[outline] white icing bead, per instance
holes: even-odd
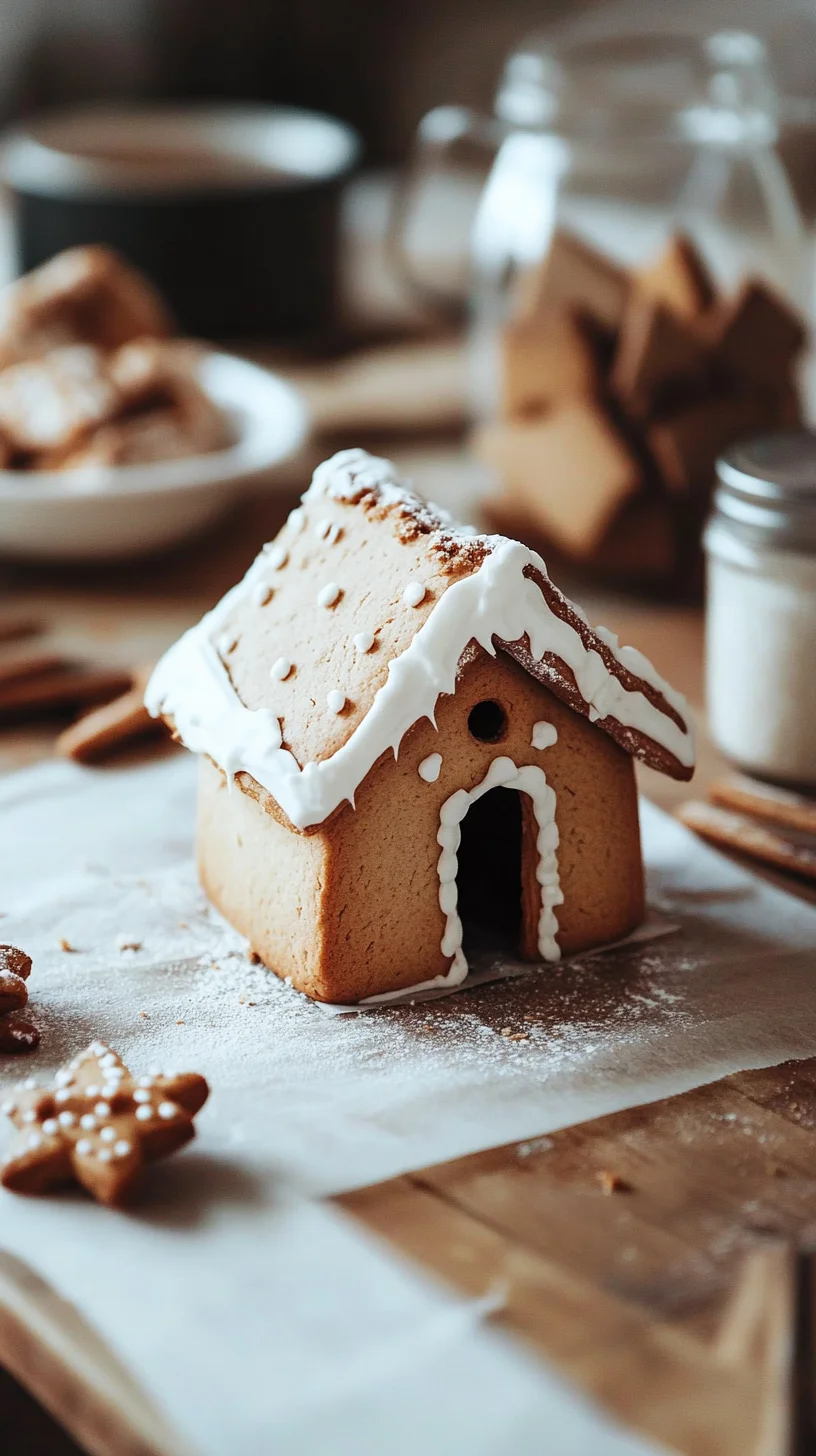
[[[165,1101],[159,1104],[158,1111],[159,1117],[165,1120],[170,1120],[174,1118],[178,1115],[178,1108],[173,1102]]]
[[[100,1162],[106,1163],[112,1161],[112,1152],[107,1146],[98,1148],[96,1156]]]
[[[69,1110],[58,1113],[58,1121],[62,1127],[67,1128],[74,1127],[76,1120],[75,1114]]]
[[[97,1119],[91,1114],[84,1114],[80,1119],[80,1124],[81,1128],[87,1131],[95,1130],[97,1125]]]
[[[534,748],[542,750],[554,745],[558,737],[557,729],[551,724],[545,721],[535,722],[533,727],[531,743]]]
[[[152,1107],[148,1105],[142,1105],[137,1107],[135,1114],[136,1119],[140,1121],[145,1121],[151,1119],[153,1115]]]
[[[100,1095],[101,1089],[99,1085],[93,1084],[85,1088],[84,1091],[85,1096],[90,1099],[98,1097]]]
[[[420,580],[412,580],[406,586],[402,594],[402,600],[405,605],[412,607],[418,606],[424,599],[426,595],[426,587]]]
[[[55,1075],[53,1084],[57,1087],[65,1087],[74,1081],[73,1077],[70,1071],[63,1069],[59,1069]]]
[[[108,1052],[109,1048],[99,1040],[95,1040],[89,1047],[87,1053],[84,1055],[100,1056],[105,1053]]]
[[[270,672],[272,679],[281,681],[285,680],[292,670],[292,663],[287,657],[279,657],[271,667]]]
[[[253,591],[253,600],[256,606],[261,607],[267,605],[272,598],[273,594],[273,588],[269,583],[263,582],[259,582],[255,587]]]
[[[152,1100],[151,1093],[147,1088],[137,1087],[133,1093],[133,1099],[137,1104],[148,1103]]]
[[[343,527],[337,522],[331,522],[329,529],[326,534],[326,539],[329,544],[336,544],[343,532]]]
[[[22,1084],[23,1090],[35,1090],[38,1084],[34,1077],[28,1077]]]
[[[62,1088],[55,1093],[55,1102],[61,1103],[69,1100],[72,1094],[70,1088]]]
[[[227,656],[232,652],[237,645],[237,637],[232,633],[222,633],[218,640],[218,651],[222,657]]]
[[[102,1094],[103,1098],[109,1099],[115,1096],[120,1089],[120,1085],[118,1082],[105,1085],[102,1089]]]
[[[118,1060],[115,1054],[110,1051],[99,1059],[99,1066],[103,1068],[115,1067],[118,1066]]]
[[[265,557],[268,564],[275,570],[281,569],[286,563],[288,559],[288,552],[284,546],[277,543],[265,548]]]
[[[56,1118],[48,1118],[43,1123],[43,1132],[50,1136],[58,1135],[60,1128],[59,1123]]]
[[[340,714],[343,710],[346,704],[346,696],[338,689],[333,689],[328,692],[326,700],[329,710],[334,714]]]
[[[302,507],[296,507],[289,513],[288,520],[288,524],[294,533],[300,533],[304,528],[306,521],[306,514]]]
[[[107,1102],[101,1101],[96,1104],[94,1111],[95,1115],[102,1118],[109,1116],[111,1111],[110,1106]]]
[[[140,1087],[152,1087],[154,1083],[154,1078],[153,1074],[148,1076],[143,1076],[138,1079],[137,1084]]]
[[[115,1157],[120,1158],[126,1157],[132,1150],[132,1144],[128,1141],[123,1139],[118,1141],[114,1144],[113,1151]]]
[[[373,633],[369,632],[360,632],[353,637],[353,644],[357,652],[361,654],[366,654],[371,650],[375,642],[375,637]]]
[[[2,1103],[0,1110],[5,1116],[11,1116],[14,1112],[16,1108],[16,1103],[10,1099]]]
[[[22,1121],[25,1123],[34,1123],[37,1119],[37,1112],[33,1109],[27,1109],[22,1116]]]
[[[91,1140],[86,1138],[80,1138],[75,1145],[75,1151],[81,1156],[87,1156],[93,1151],[93,1144]]]
[[[327,518],[318,523],[315,527],[315,531],[318,538],[325,540],[328,536],[332,528],[332,521]]]
[[[115,1129],[111,1126],[104,1126],[100,1133],[100,1137],[103,1142],[108,1143],[115,1141],[117,1135]]]
[[[28,1148],[33,1150],[39,1148],[43,1142],[42,1136],[36,1132],[32,1132],[27,1139],[27,1144]]]
[[[329,608],[336,603],[341,593],[341,587],[335,582],[329,582],[320,591],[317,596],[317,604],[322,607]]]
[[[433,753],[427,757],[419,764],[418,769],[419,776],[428,783],[432,783],[437,781],[440,774],[442,763],[442,755],[438,753]]]

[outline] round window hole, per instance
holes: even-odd
[[[489,743],[497,742],[504,736],[507,726],[507,716],[502,707],[496,701],[486,700],[475,705],[470,712],[468,719],[468,729],[472,736],[479,741]]]

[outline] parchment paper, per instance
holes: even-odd
[[[193,767],[186,757],[173,757],[138,769],[92,771],[61,763],[27,771],[0,783],[0,934],[34,955],[31,992],[44,1046],[22,1069],[44,1076],[96,1035],[109,1041],[137,1068],[157,1061],[204,1071],[214,1087],[195,1146],[164,1167],[136,1212],[115,1215],[71,1194],[36,1201],[0,1194],[0,1245],[24,1259],[80,1310],[199,1456],[263,1456],[264,1452],[372,1456],[445,1450],[446,1456],[540,1453],[546,1430],[548,1456],[635,1456],[647,1448],[613,1429],[514,1345],[477,1327],[481,1311],[449,1297],[329,1209],[303,1200],[288,1179],[315,1193],[343,1189],[693,1086],[727,1072],[816,1051],[816,912],[729,864],[647,805],[643,817],[652,903],[681,928],[673,936],[418,1005],[388,1008],[360,1017],[329,1017],[246,959],[244,942],[210,910],[196,886],[191,863]],[[20,1076],[20,1063],[0,1068],[0,1086]]]
[[[215,1091],[198,1124],[208,1147],[261,1165],[272,1159],[312,1194],[336,1192],[692,1087],[730,1072],[816,1052],[816,910],[733,866],[649,804],[642,807],[651,904],[681,928],[664,939],[550,967],[423,1005],[386,1007],[359,1017],[331,1017],[247,958],[245,943],[208,905],[196,883],[191,860],[193,764],[176,756],[138,769],[93,771],[62,763],[28,771],[0,783],[0,933],[33,955],[32,1001],[44,1034],[42,1050],[25,1070],[50,1069],[98,1035],[138,1067],[154,1063],[203,1071]],[[7,1065],[0,1067],[0,1085],[19,1074]],[[139,951],[120,950],[121,941],[139,942]]]

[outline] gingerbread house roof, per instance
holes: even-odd
[[[187,747],[214,760],[229,778],[244,774],[271,797],[299,830],[319,825],[354,794],[375,763],[422,718],[433,720],[438,697],[455,691],[458,673],[475,650],[505,653],[577,712],[591,719],[632,755],[679,779],[692,776],[693,736],[684,699],[665,683],[645,657],[602,628],[592,629],[584,616],[553,584],[539,555],[515,541],[463,529],[400,482],[390,462],[347,449],[317,468],[311,486],[275,540],[265,546],[239,585],[164,655],[149,683],[145,702],[153,716],[164,716]]]

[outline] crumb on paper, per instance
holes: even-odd
[[[240,1004],[254,1007],[257,1003],[250,999],[246,992],[240,992],[238,999]]]
[[[149,1013],[144,1010],[139,1010],[139,1017],[142,1019],[149,1019]]]
[[[513,1035],[512,1028],[508,1026],[509,1027],[504,1027],[499,1031],[500,1036],[507,1038],[511,1037]]]
[[[625,1180],[622,1176],[615,1172],[604,1168],[596,1176],[602,1193],[606,1195],[617,1193],[623,1193],[632,1191],[632,1185]]]
[[[76,953],[76,947],[64,937],[60,937],[58,944],[62,951],[68,953]]]
[[[180,1026],[184,1026],[186,1022],[182,1019],[177,1019],[176,1021],[176,1025]]]
[[[529,1035],[522,1032],[516,1032],[510,1034],[507,1039],[513,1042],[525,1042],[529,1041]]]
[[[124,952],[129,951],[136,952],[142,949],[142,941],[138,940],[134,937],[127,935],[120,935],[117,939],[117,947],[120,952]]]

